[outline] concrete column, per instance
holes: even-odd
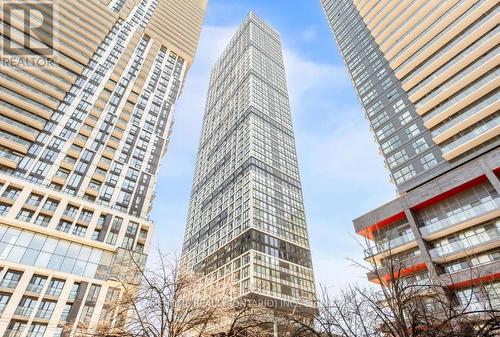
[[[430,255],[429,250],[429,244],[423,240],[420,230],[415,217],[413,213],[410,209],[405,207],[405,215],[411,227],[415,237],[415,239],[420,250],[424,261],[426,263],[429,274],[432,280],[435,284],[439,284],[439,277],[435,266]]]
[[[405,214],[415,236],[417,243],[427,267],[428,271],[432,284],[437,285],[436,291],[442,303],[447,303],[451,300],[449,296],[444,289],[440,287],[441,283],[441,280],[437,271],[436,265],[433,262],[429,252],[429,245],[422,237],[416,218],[411,210],[407,207],[405,207]]]
[[[28,285],[31,278],[33,274],[33,270],[25,270],[23,271],[18,269],[10,268],[10,270],[21,271],[22,275],[15,289],[12,294],[10,299],[2,315],[3,318],[0,321],[0,335],[4,334],[8,327],[8,324],[24,294],[24,291]],[[26,328],[23,333],[24,336],[27,332],[27,328]],[[6,266],[5,269],[9,269]]]
[[[496,175],[493,171],[494,167],[491,167],[487,161],[483,158],[480,158],[479,162],[482,169],[489,181],[494,187],[496,190],[499,195],[500,193],[500,181]]]

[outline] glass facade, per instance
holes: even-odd
[[[365,255],[368,261],[379,267],[378,272],[387,271],[387,262],[395,259],[416,272],[425,269],[431,282],[448,285],[452,291],[448,294],[452,304],[466,304],[468,297],[480,307],[488,304],[486,293],[490,295],[493,308],[498,309],[498,270],[500,167],[498,159],[499,132],[498,49],[498,24],[495,20],[500,10],[499,3],[483,0],[473,1],[443,0],[407,1],[321,0],[324,12],[378,143],[399,193],[398,198],[353,220],[356,231],[369,242]],[[378,282],[376,271],[368,274],[370,281]],[[388,273],[378,276],[391,277]]]
[[[295,145],[279,34],[251,12],[234,36],[213,68],[210,83],[183,246],[183,263],[200,275],[199,290],[205,296],[232,287],[234,296],[259,295],[272,299],[287,301],[313,308],[315,292],[311,259]]]
[[[48,45],[46,36],[42,37],[30,30],[23,31],[23,13],[39,13],[25,10],[33,7],[44,15],[52,15],[58,26],[53,32],[54,43],[46,53],[36,53],[37,65],[18,66],[9,64],[0,69],[0,228],[0,336],[33,337],[58,337],[79,330],[86,334],[100,323],[107,290],[115,287],[118,280],[137,282],[137,279],[125,279],[124,270],[131,271],[133,258],[143,267],[149,250],[154,224],[149,220],[160,159],[166,152],[173,123],[173,107],[180,93],[187,71],[193,60],[207,3],[203,0],[191,0],[168,2],[157,0],[77,0],[56,2],[53,8],[39,6],[38,1],[11,3],[15,8],[7,20],[0,19],[7,30],[0,37],[3,46],[11,43],[31,55],[31,50],[20,37],[24,36],[36,45]],[[167,13],[176,20],[164,20]],[[124,323],[112,320],[110,326]]]

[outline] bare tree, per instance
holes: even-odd
[[[122,271],[118,279],[120,291],[120,296],[112,299],[105,304],[102,318],[97,326],[91,327],[84,325],[79,325],[77,329],[77,335],[101,337],[118,337],[122,336],[133,337],[178,337],[183,336],[202,337],[207,335],[207,327],[215,321],[220,312],[218,307],[209,302],[205,302],[194,293],[197,276],[181,268],[178,258],[168,256],[159,252],[155,267],[150,269],[144,269],[135,258],[131,256],[132,267]]]
[[[182,269],[178,259],[160,254],[154,269],[145,269],[131,256],[132,268],[125,273],[120,285],[120,296],[106,301],[100,324],[89,332],[87,325],[80,326],[80,334],[95,337],[250,337],[273,336],[275,331],[279,331],[278,336],[299,337],[491,337],[500,335],[500,313],[497,309],[499,300],[489,296],[491,284],[474,282],[485,278],[471,267],[468,290],[461,295],[460,302],[450,294],[455,285],[453,278],[434,283],[422,270],[414,269],[415,261],[407,254],[393,254],[390,249],[376,261],[371,256],[368,261],[372,267],[361,264],[357,265],[370,271],[371,277],[380,286],[364,288],[353,285],[333,297],[326,287],[321,287],[316,300],[317,311],[304,311],[299,308],[283,310],[270,306],[254,297],[240,298],[239,289],[234,288],[231,278],[218,283],[215,288],[203,291],[199,276]]]
[[[477,268],[470,268],[466,291],[462,294],[460,303],[451,291],[459,286],[451,276],[448,280],[445,276],[437,281],[430,278],[425,271],[415,267],[415,258],[409,254],[397,254],[388,246],[383,254],[379,254],[376,261],[373,254],[368,254],[369,265],[356,262],[356,265],[368,271],[372,280],[380,286],[375,287],[361,288],[357,286],[351,286],[334,297],[330,295],[326,288],[322,287],[317,301],[318,315],[313,317],[313,322],[309,327],[316,332],[312,336],[375,337],[490,337],[500,335],[500,311],[498,311],[498,298],[492,297],[491,284],[485,281],[480,282],[476,280],[486,280]]]

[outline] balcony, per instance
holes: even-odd
[[[17,286],[19,282],[19,280],[13,280],[5,279],[0,283],[0,287],[5,288],[11,289],[15,289]]]
[[[433,239],[437,236],[432,234],[434,234],[448,228],[458,229],[454,226],[459,223],[463,223],[472,219],[477,218],[492,212],[496,210],[500,209],[500,198],[495,198],[467,209],[465,209],[458,213],[452,215],[444,219],[438,221],[434,223],[420,228],[422,235],[425,239]]]
[[[375,246],[367,248],[365,251],[365,258],[369,258],[382,253],[390,250],[391,254],[397,253],[406,249],[407,244],[415,241],[415,238],[413,232],[409,232],[405,234],[394,238],[389,240],[388,239],[384,239],[378,242]]]
[[[439,276],[441,280],[442,284],[446,284],[450,286],[458,286],[472,282],[482,282],[481,280],[485,278],[487,279],[493,277],[497,274],[500,269],[500,260],[491,260],[481,264],[473,265],[465,265],[459,269],[454,270],[449,272],[446,272]]]
[[[465,238],[459,241],[454,242],[443,246],[434,248],[429,251],[432,258],[437,260],[446,257],[460,253],[465,253],[462,255],[470,254],[474,254],[478,247],[485,245],[485,247],[487,243],[497,243],[500,238],[500,229],[491,229],[491,230]]]
[[[19,337],[23,334],[23,330],[17,330],[7,329],[3,337]]]
[[[394,273],[396,277],[403,277],[421,271],[426,270],[426,264],[419,250],[412,255],[407,257],[396,256],[389,258],[389,261],[383,262],[382,260],[380,265],[377,265],[377,269],[371,271],[367,273],[367,277],[370,282],[377,283],[381,280],[387,280],[391,278],[391,273]]]
[[[49,320],[51,318],[53,311],[53,309],[39,309],[36,314],[36,317],[39,318]]]
[[[489,311],[492,309],[497,309],[500,305],[500,296],[492,292],[488,292],[484,295],[484,299],[478,298],[474,295],[471,299],[467,298],[468,303],[461,303],[455,307],[460,311],[476,312],[475,315],[480,315],[484,313],[484,311]]]
[[[33,307],[25,306],[21,306],[17,308],[15,312],[15,315],[22,316],[30,316],[33,310]]]
[[[31,284],[31,283],[27,286],[26,291],[34,293],[41,293],[42,289],[43,291],[44,284]]]

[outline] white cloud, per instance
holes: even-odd
[[[353,106],[354,96],[352,86],[343,65],[323,62],[315,62],[299,51],[285,46],[284,58],[292,110],[295,117],[296,138],[299,149],[299,159],[306,202],[311,201],[306,205],[317,281],[327,286],[335,285],[338,290],[352,282],[365,280],[364,272],[352,267],[345,257],[359,257],[362,252],[353,239],[351,219],[359,215],[359,204],[370,208],[374,202],[379,202],[383,190],[380,186],[386,182],[388,177],[359,106]],[[165,251],[175,250],[181,246],[202,120],[208,87],[210,69],[236,30],[236,26],[221,27],[205,26],[202,31],[200,43],[195,62],[188,74],[183,93],[174,112],[176,120],[168,151],[164,159],[158,180],[157,195],[152,216],[156,223],[155,242]],[[365,196],[365,189],[373,188],[373,195]]]
[[[283,52],[287,81],[289,91],[289,95],[293,106],[299,107],[301,102],[310,92],[320,90],[326,90],[334,91],[347,87],[350,83],[346,74],[344,67],[332,64],[317,62],[303,58],[301,54],[294,50],[285,47]]]
[[[367,124],[361,125],[357,125],[348,122],[335,129],[332,129],[330,134],[324,135],[318,135],[310,132],[301,135],[301,148],[306,148],[309,150],[303,153],[301,158],[304,162],[308,170],[312,170],[316,174],[329,179],[348,181],[352,181],[358,183],[368,183],[379,180],[388,181],[389,179],[388,171],[383,167],[383,159],[378,153],[378,148],[369,132]],[[319,159],[322,165],[309,165],[313,163],[318,163]]]
[[[305,42],[312,42],[316,41],[318,33],[318,27],[316,26],[310,26],[308,27],[300,33],[300,38]]]

